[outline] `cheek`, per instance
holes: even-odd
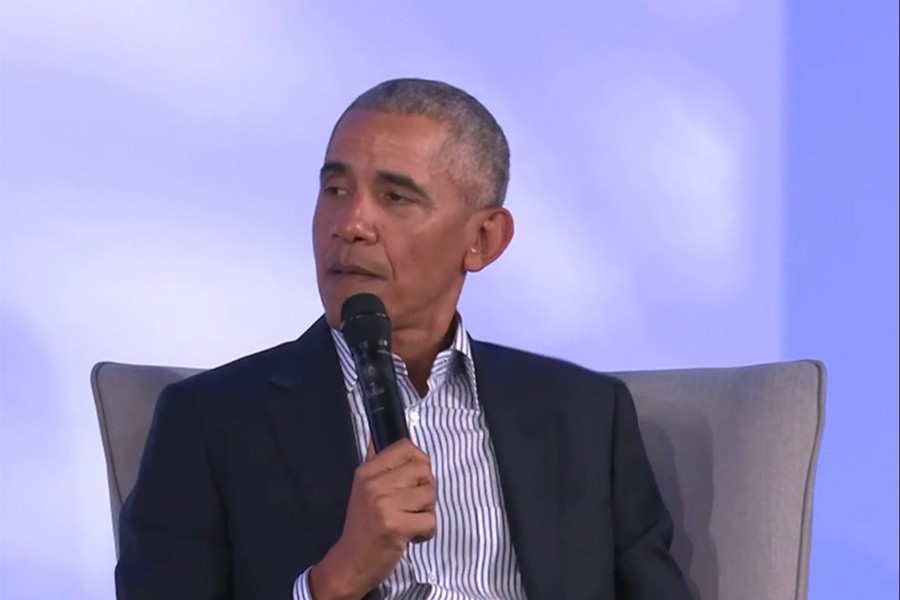
[[[421,287],[447,280],[458,273],[461,262],[459,248],[461,239],[457,236],[441,235],[441,232],[430,232],[429,234],[406,240],[405,243],[396,244],[387,249],[399,281],[408,287]]]

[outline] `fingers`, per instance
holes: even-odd
[[[365,475],[374,475],[378,473],[396,469],[405,464],[411,462],[426,464],[430,468],[430,461],[425,453],[417,447],[408,439],[403,439],[389,446],[375,455],[370,442],[365,461],[361,467]]]
[[[433,510],[412,511],[402,510],[395,506],[385,512],[380,513],[381,517],[380,530],[387,532],[393,532],[399,540],[406,542],[418,542],[433,538],[436,531],[436,516]],[[424,505],[430,502],[424,498],[413,499],[411,494],[406,500],[412,502],[412,505]]]
[[[411,489],[424,488],[434,495],[436,488],[436,483],[429,464],[409,462],[393,470],[367,475],[361,473],[361,469],[357,471],[355,485],[361,487],[366,497],[373,501],[392,496],[399,491]]]
[[[412,461],[429,462],[428,456],[409,439],[405,438],[398,441],[384,449],[376,456],[382,460],[382,466],[386,469],[391,469]]]
[[[436,496],[434,487],[430,485],[423,485],[417,487],[409,488],[395,492],[393,499],[396,503],[395,505],[398,509],[408,513],[413,513],[434,512],[436,501]]]
[[[368,444],[363,462],[355,471],[343,530],[339,539],[326,556],[341,567],[346,572],[351,572],[360,585],[353,585],[354,594],[357,589],[369,590],[384,580],[395,567],[410,543],[420,542],[433,538],[436,528],[436,485],[430,462],[426,454],[406,438],[376,454],[371,440]]]
[[[434,477],[430,463],[416,462],[409,462],[389,471],[380,472],[369,478],[377,482],[376,489],[389,493],[398,490],[426,485],[434,485]]]
[[[436,518],[434,512],[423,512],[421,513],[409,514],[405,523],[406,527],[404,533],[406,539],[413,543],[420,543],[433,538],[436,532]]]

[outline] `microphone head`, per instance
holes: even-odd
[[[348,298],[343,304],[341,310],[341,317],[342,323],[351,318],[364,315],[372,315],[381,316],[387,319],[387,312],[383,303],[377,295],[370,293],[359,293]]]
[[[350,297],[343,303],[341,311],[341,331],[350,346],[358,346],[365,343],[371,343],[390,344],[391,323],[384,305],[378,296],[370,293],[361,293]]]

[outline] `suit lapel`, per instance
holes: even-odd
[[[506,350],[487,344],[472,342],[478,392],[496,454],[508,523],[527,597],[531,600],[555,600],[562,597],[559,532],[560,523],[558,419],[552,391],[515,369]],[[322,555],[341,535],[354,473],[359,462],[343,378],[327,324],[320,318],[296,343],[290,359],[270,377],[274,392],[266,402],[267,415],[281,452],[297,486],[298,495],[311,513],[311,522],[315,523]],[[366,598],[378,597],[374,590]]]
[[[297,485],[298,496],[311,512],[311,521],[317,528],[322,554],[333,545],[341,534],[352,483],[353,473],[359,462],[344,382],[328,327],[324,319],[319,319],[296,343],[296,352],[292,354],[292,360],[270,378],[275,390],[267,404],[268,417],[282,455]]]
[[[531,600],[555,600],[562,597],[560,555],[560,525],[558,416],[552,391],[545,389],[543,382],[517,370],[510,360],[509,351],[488,344],[473,342],[472,346],[479,400],[482,404],[497,460],[507,517],[526,595]]]

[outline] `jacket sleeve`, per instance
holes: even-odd
[[[617,381],[616,388],[612,466],[612,504],[614,523],[616,598],[620,600],[688,600],[692,597],[682,573],[669,551],[673,534],[673,522],[662,500],[640,433],[633,398],[624,383]]]
[[[206,439],[193,399],[180,384],[175,384],[164,389],[157,403],[135,486],[120,512],[119,543],[120,556],[115,573],[117,596],[120,600],[171,599],[209,600],[230,598],[231,565],[224,507],[216,484]]]

